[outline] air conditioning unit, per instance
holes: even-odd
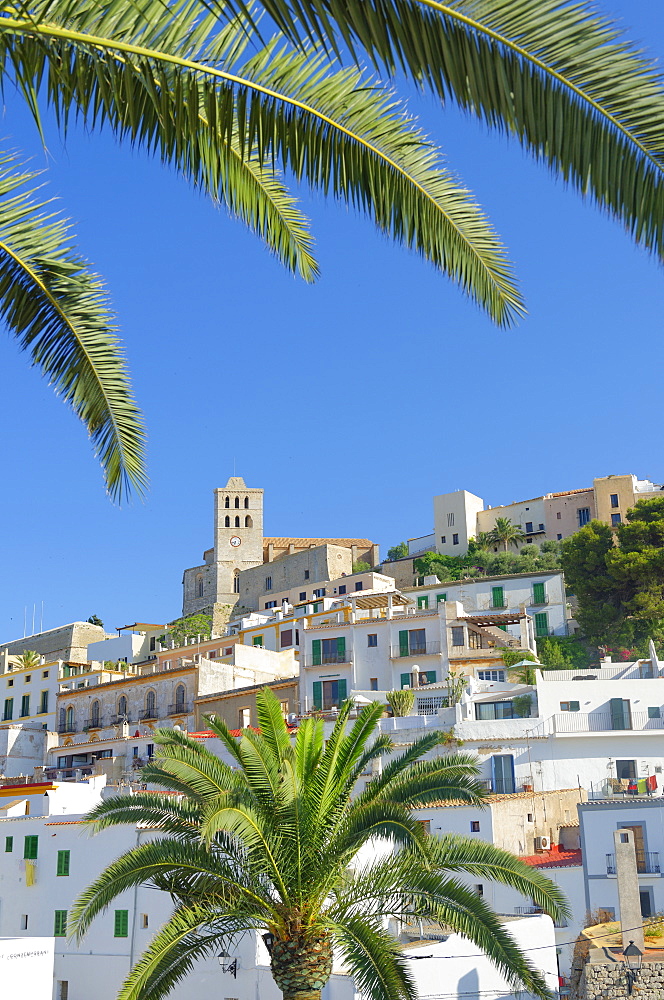
[[[550,849],[550,838],[546,836],[540,836],[535,838],[534,842],[535,846],[535,851],[545,851]]]

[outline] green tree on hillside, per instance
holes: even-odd
[[[409,550],[407,542],[401,542],[387,550],[387,557],[388,561],[394,561],[408,557],[409,553]]]
[[[518,525],[514,525],[509,517],[497,517],[490,534],[495,543],[502,545],[506,553],[509,545],[516,545],[525,540],[526,535]]]
[[[415,984],[398,942],[386,929],[387,920],[430,920],[460,933],[484,951],[514,987],[550,1000],[545,982],[485,900],[461,879],[465,875],[508,884],[555,918],[568,910],[558,887],[536,869],[487,842],[457,835],[429,836],[411,812],[439,800],[483,801],[476,759],[463,752],[422,760],[447,738],[442,732],[430,733],[390,759],[357,795],[354,788],[372,760],[396,750],[389,738],[376,732],[383,704],[368,705],[350,726],[350,702],[345,702],[328,740],[324,740],[323,721],[304,719],[293,740],[282,717],[278,700],[268,689],[257,695],[258,732],[245,729],[237,740],[220,720],[208,722],[234,764],[230,767],[199,742],[172,730],[157,730],[158,760],[142,770],[143,779],[177,795],[113,796],[92,811],[86,821],[93,831],[131,822],[156,836],[113,862],[81,896],[73,909],[72,925],[79,938],[120,893],[143,883],[168,892],[176,906],[171,917],[158,931],[126,979],[118,1000],[162,1000],[190,971],[197,958],[217,955],[245,932],[268,932],[272,976],[287,1000],[318,1000],[331,975],[333,948],[342,956],[359,992],[373,1000],[416,1000]],[[375,847],[363,860],[358,854],[370,843]]]

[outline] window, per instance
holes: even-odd
[[[72,706],[70,706],[66,709],[65,720],[65,727],[67,732],[74,732],[74,710]]]
[[[546,603],[545,583],[542,582],[533,584],[533,605],[542,605]]]
[[[559,703],[561,712],[580,712],[580,701],[563,701]]]
[[[614,698],[610,700],[611,728],[614,730],[632,730],[630,701],[618,698]]]
[[[491,756],[492,789],[495,794],[511,794],[515,792],[515,783],[514,760],[513,755],[509,754],[501,754]]]
[[[239,497],[236,497],[234,503],[235,508],[239,508],[240,506],[240,501]]]
[[[66,937],[67,933],[67,910],[55,910],[54,919],[54,937]]]
[[[545,530],[545,526],[543,523],[539,523],[538,527],[539,531],[543,531]]]
[[[528,537],[527,539],[526,537],[526,544],[532,544],[532,538]]]
[[[280,709],[282,717],[287,721],[290,712],[290,708],[289,701],[285,700],[286,701],[280,701]]]
[[[314,639],[312,642],[312,665],[346,662],[346,646],[345,637],[338,637],[327,639]]]
[[[377,642],[377,634],[367,634],[367,643],[368,647],[377,647],[378,643]]]
[[[480,832],[480,821],[474,820],[475,821],[470,821],[470,832],[471,832],[475,833]]]
[[[57,1000],[69,1000],[68,981],[58,981],[57,986]]]
[[[266,602],[264,606],[265,610],[269,610],[276,607],[277,605],[276,599],[272,601]]]
[[[636,765],[636,760],[616,760],[616,774],[618,779],[624,779],[635,780],[637,776]]]
[[[532,533],[533,531],[533,522],[526,522],[525,527],[525,532],[528,533]]]
[[[359,591],[363,590],[363,585],[362,581],[358,581],[355,585],[355,591]]]
[[[481,721],[503,719],[510,719],[514,717],[513,706],[512,701],[475,703],[476,719]]]
[[[313,699],[314,707],[319,709],[328,710],[335,707],[339,708],[347,698],[347,682],[344,678],[339,680],[319,681],[313,683]]]
[[[57,854],[57,861],[56,876],[69,876],[70,872],[70,850],[60,850]]]
[[[9,853],[13,852],[13,836],[5,836],[5,853]]]
[[[240,586],[239,571],[235,569],[234,573],[233,584],[233,592],[240,594]]]
[[[254,646],[258,646],[262,647],[263,645],[263,635],[256,635],[252,637],[252,645]]]
[[[478,679],[489,681],[499,681],[503,682],[505,679],[505,670],[492,669],[490,670],[478,670],[477,675]]]
[[[48,678],[49,674],[49,672],[48,670],[44,670],[42,673],[42,678],[44,679]]]
[[[483,897],[484,893],[483,888],[483,884],[475,884],[474,889],[476,893],[480,898]]]
[[[25,717],[30,715],[30,695],[25,693],[22,697],[21,706],[21,717]]]
[[[249,508],[249,499],[250,498],[246,497],[244,499],[244,508],[247,509]]]
[[[253,524],[252,519],[248,514],[246,517],[245,515],[245,520],[244,525],[249,528],[253,527]]]
[[[459,537],[458,533],[454,533],[452,536],[452,544],[454,545],[458,545],[459,543]]]
[[[149,925],[149,919],[148,914],[140,914],[140,924],[142,929],[147,929]]]
[[[230,518],[231,517],[227,515],[225,516],[224,525],[226,527],[230,527],[231,523]]]
[[[200,598],[203,597],[204,591],[204,585],[202,576],[197,577],[197,585],[196,583],[197,591],[196,596]],[[150,641],[151,645],[150,647],[153,651],[155,647],[154,643],[155,641],[153,636]]]
[[[272,589],[272,580],[271,576],[269,576],[265,578],[265,590],[268,591]]]
[[[418,679],[419,686],[423,687],[436,682],[436,670],[432,670],[428,671],[419,672]]]
[[[293,629],[288,629],[281,632],[280,640],[280,644],[282,649],[293,645]]]
[[[230,506],[230,499],[227,495],[227,497],[225,497],[224,507],[227,508],[231,507]]]
[[[451,628],[452,638],[452,646],[457,647],[464,646],[464,626],[454,626]]]
[[[99,727],[100,723],[100,703],[97,699],[92,703],[91,710],[91,718],[90,722],[93,727]]]
[[[501,586],[491,588],[491,608],[504,608],[506,605],[504,597],[504,588]]]
[[[304,578],[305,580],[309,580],[310,578],[310,572],[309,570],[305,570],[304,573]]]
[[[372,691],[377,691],[378,689],[378,678],[370,678],[370,688],[368,688]]]
[[[13,720],[13,698],[9,698],[4,700],[4,704],[3,721]]]
[[[246,707],[239,709],[238,717],[239,727],[242,728],[248,728],[250,725],[250,721],[251,713],[249,707]]]
[[[618,494],[611,494],[610,497],[610,504],[612,508],[618,508],[619,506],[619,499]]]
[[[536,613],[534,617],[535,621],[535,633],[537,637],[546,636],[549,634],[548,619],[548,613],[546,612]]]
[[[454,526],[454,513],[448,513],[447,516],[447,526],[450,527]]]
[[[325,596],[326,592],[325,588],[318,588],[313,591],[313,597],[316,598],[321,598]]]
[[[562,540],[562,534],[558,533],[556,537],[558,541]]]
[[[28,930],[29,915],[27,914],[22,914],[20,920],[20,930]]]
[[[156,718],[156,695],[154,691],[148,691],[146,698],[146,718]]]
[[[444,535],[442,536],[441,537],[441,544],[446,544],[446,536]]]
[[[426,629],[415,629],[399,631],[399,656],[420,655],[426,652]]]
[[[417,609],[428,609],[429,604],[428,595],[417,596]]]
[[[114,937],[128,937],[128,910],[116,910],[114,914]]]
[[[185,688],[183,685],[179,685],[176,689],[175,696],[175,706],[177,710],[183,711],[185,707]]]
[[[26,675],[24,679],[26,683],[32,682],[31,681],[31,675]]]
[[[300,592],[299,595],[299,600],[301,601],[305,601],[307,596],[306,591],[304,592]],[[341,593],[341,588],[340,591]],[[344,591],[345,593],[345,588]]]
[[[122,695],[118,701],[118,715],[121,717],[125,717],[127,714],[127,700],[126,696]]]
[[[146,754],[148,759],[151,760],[154,756],[154,744],[149,742],[146,746]]]
[[[527,822],[531,823],[534,822],[534,816],[532,813],[528,813],[527,816]]]
[[[345,595],[347,592],[347,586],[345,585],[340,585],[338,589],[339,596],[340,595]]]
[[[648,707],[648,718],[655,719],[659,719],[661,716],[661,712],[660,707],[657,706],[653,707]]]
[[[13,687],[14,683],[14,681],[13,679],[9,679],[7,682],[7,686],[9,687]]]
[[[447,599],[447,594],[445,593],[440,593],[436,595],[436,604],[438,605],[445,602]]]
[[[621,516],[618,512],[617,514],[611,514],[611,526],[614,527],[621,525]]]
[[[38,856],[38,836],[34,835],[29,835],[24,837],[24,852],[23,857],[26,859],[35,860]]]

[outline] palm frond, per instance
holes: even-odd
[[[353,971],[354,979],[362,994],[376,1000],[417,1000],[417,991],[414,980],[403,957],[398,942],[376,921],[356,916],[349,916],[342,921],[336,921],[331,926],[337,946]]]
[[[275,162],[316,188],[344,199],[371,217],[381,231],[400,244],[412,248],[453,280],[500,324],[508,325],[524,310],[504,249],[473,199],[442,166],[437,153],[389,91],[357,70],[331,70],[329,61],[318,52],[292,52],[275,39],[244,63],[215,65],[207,39],[218,30],[217,18],[201,19],[200,4],[184,0],[162,6],[154,0],[134,0],[131,18],[119,26],[116,10],[110,20],[93,0],[81,0],[73,11],[68,0],[37,0],[28,18],[18,9],[0,19],[0,56],[10,48],[17,75],[28,82],[47,78],[49,95],[64,123],[73,108],[90,128],[106,122],[136,144],[152,149],[217,198],[225,164],[218,150],[234,140],[264,166]]]
[[[0,152],[0,316],[23,349],[87,429],[95,453],[101,463],[108,493],[119,502],[134,489],[140,494],[147,488],[144,451],[145,438],[142,418],[133,399],[124,358],[115,330],[115,325],[102,284],[72,248],[70,227],[54,215],[48,203],[33,201],[35,174],[22,171],[12,155]]]
[[[451,99],[492,127],[515,135],[537,158],[624,224],[635,240],[661,256],[664,252],[664,156],[663,85],[655,64],[630,43],[616,24],[600,16],[588,0],[447,0],[321,0],[316,5],[305,0],[262,0],[261,5],[293,44],[303,46],[307,39],[339,53],[342,42],[359,61],[366,52],[380,72],[395,75],[403,73],[444,100]],[[243,10],[252,15],[243,0],[231,0],[225,11]]]

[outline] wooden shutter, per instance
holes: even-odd
[[[535,628],[536,636],[544,636],[548,635],[548,612],[543,612],[535,614]]]
[[[534,583],[533,588],[533,601],[535,605],[540,605],[545,603],[545,586],[543,582]]]
[[[32,835],[24,837],[24,859],[36,860],[38,856],[38,836]]]
[[[313,684],[313,704],[315,709],[322,709],[322,681],[314,681]]]
[[[569,704],[569,711],[574,712],[579,712],[580,710],[580,702],[578,701],[570,701]]]
[[[56,910],[54,917],[54,936],[61,937],[66,936],[67,930],[67,910]]]
[[[4,720],[13,720],[13,698],[7,698],[4,703]]]
[[[436,670],[430,670],[424,672],[428,684],[432,684],[436,682]]]
[[[401,685],[401,689],[404,689],[406,687],[411,687],[412,681],[411,674],[408,672],[404,673],[401,673],[400,680]]]
[[[338,662],[345,662],[346,656],[346,642],[345,637],[337,637],[337,650]]]
[[[128,910],[115,910],[114,931],[114,937],[128,937]]]
[[[338,682],[338,696],[339,708],[342,704],[347,698],[347,683],[346,679],[340,679]]]
[[[492,587],[492,608],[500,608],[504,606],[504,594],[503,587]]]
[[[13,852],[13,836],[7,836],[5,839],[5,852],[10,853],[8,852]]]
[[[409,638],[407,629],[399,632],[399,655],[402,657],[409,655]]]
[[[444,592],[440,594],[436,595],[436,599],[437,605],[441,603],[443,603],[447,600],[447,596]]]
[[[629,701],[618,698],[614,698],[610,700],[610,706],[612,729],[617,730],[627,730],[631,729],[630,709],[630,705]]]
[[[417,605],[418,609],[428,609],[428,596],[419,596],[417,599]]]
[[[321,639],[314,639],[312,642],[312,665],[321,665]]]
[[[60,850],[57,855],[57,876],[69,876],[70,858],[70,850]]]
[[[263,642],[263,637],[262,635],[258,635],[253,637],[252,641],[252,645],[257,646],[261,646],[262,648]]]

